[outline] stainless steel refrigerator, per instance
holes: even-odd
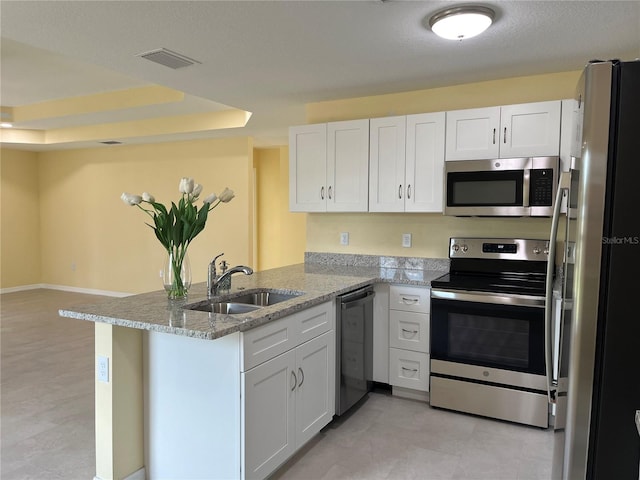
[[[550,378],[550,396],[556,407],[555,448],[552,475],[554,479],[639,479],[640,438],[636,429],[635,414],[640,408],[640,60],[630,62],[610,61],[593,61],[586,66],[577,88],[575,145],[572,171],[561,178],[560,196],[564,194],[568,204],[564,215],[556,211],[552,224],[552,241],[557,230],[560,248],[557,256],[564,261],[561,270],[562,318],[559,324],[559,365],[556,379]]]

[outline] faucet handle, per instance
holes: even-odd
[[[224,255],[224,253],[220,253],[219,255],[215,256],[213,260],[212,259],[211,264],[215,269],[216,264],[216,260]]]

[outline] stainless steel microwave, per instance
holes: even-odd
[[[444,214],[456,216],[553,216],[553,205],[559,177],[559,156],[551,157],[534,157],[485,160],[451,161],[445,162],[445,203]]]

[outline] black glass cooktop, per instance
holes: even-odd
[[[545,293],[545,279],[544,275],[534,274],[529,275],[517,274],[511,274],[488,275],[478,274],[448,273],[432,281],[431,284],[432,288],[437,288],[450,290],[469,291],[489,292],[536,296],[544,297]]]

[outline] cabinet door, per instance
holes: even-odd
[[[406,187],[405,212],[442,212],[443,202],[444,157],[445,147],[445,112],[439,112],[430,114],[408,115],[406,121],[407,126],[406,139],[406,166],[405,179]]]
[[[326,164],[327,124],[316,124],[295,127],[291,127],[289,131],[289,161],[290,165],[289,178],[290,195],[289,200],[290,211],[305,212],[317,212],[326,211]]]
[[[499,150],[498,140],[500,123],[500,107],[483,108],[451,111],[446,113],[446,160],[465,160],[498,158]]]
[[[300,447],[310,439],[332,420],[335,410],[335,336],[333,330],[303,344],[296,348],[296,374],[298,382],[296,398],[296,446]]]
[[[560,142],[561,101],[549,101],[533,103],[502,106],[501,111],[500,152],[500,158],[540,156],[559,156]]]
[[[369,119],[328,123],[327,129],[327,178],[326,189],[327,211],[344,212],[366,212],[368,208],[368,198],[369,128]]]
[[[370,119],[370,158],[369,212],[404,212],[405,180],[405,153],[406,131],[406,116],[397,116],[393,117]]]
[[[244,446],[243,461],[245,478],[264,478],[295,452],[295,401],[297,382],[295,371],[295,348],[274,358],[242,374],[243,394],[243,442]]]

